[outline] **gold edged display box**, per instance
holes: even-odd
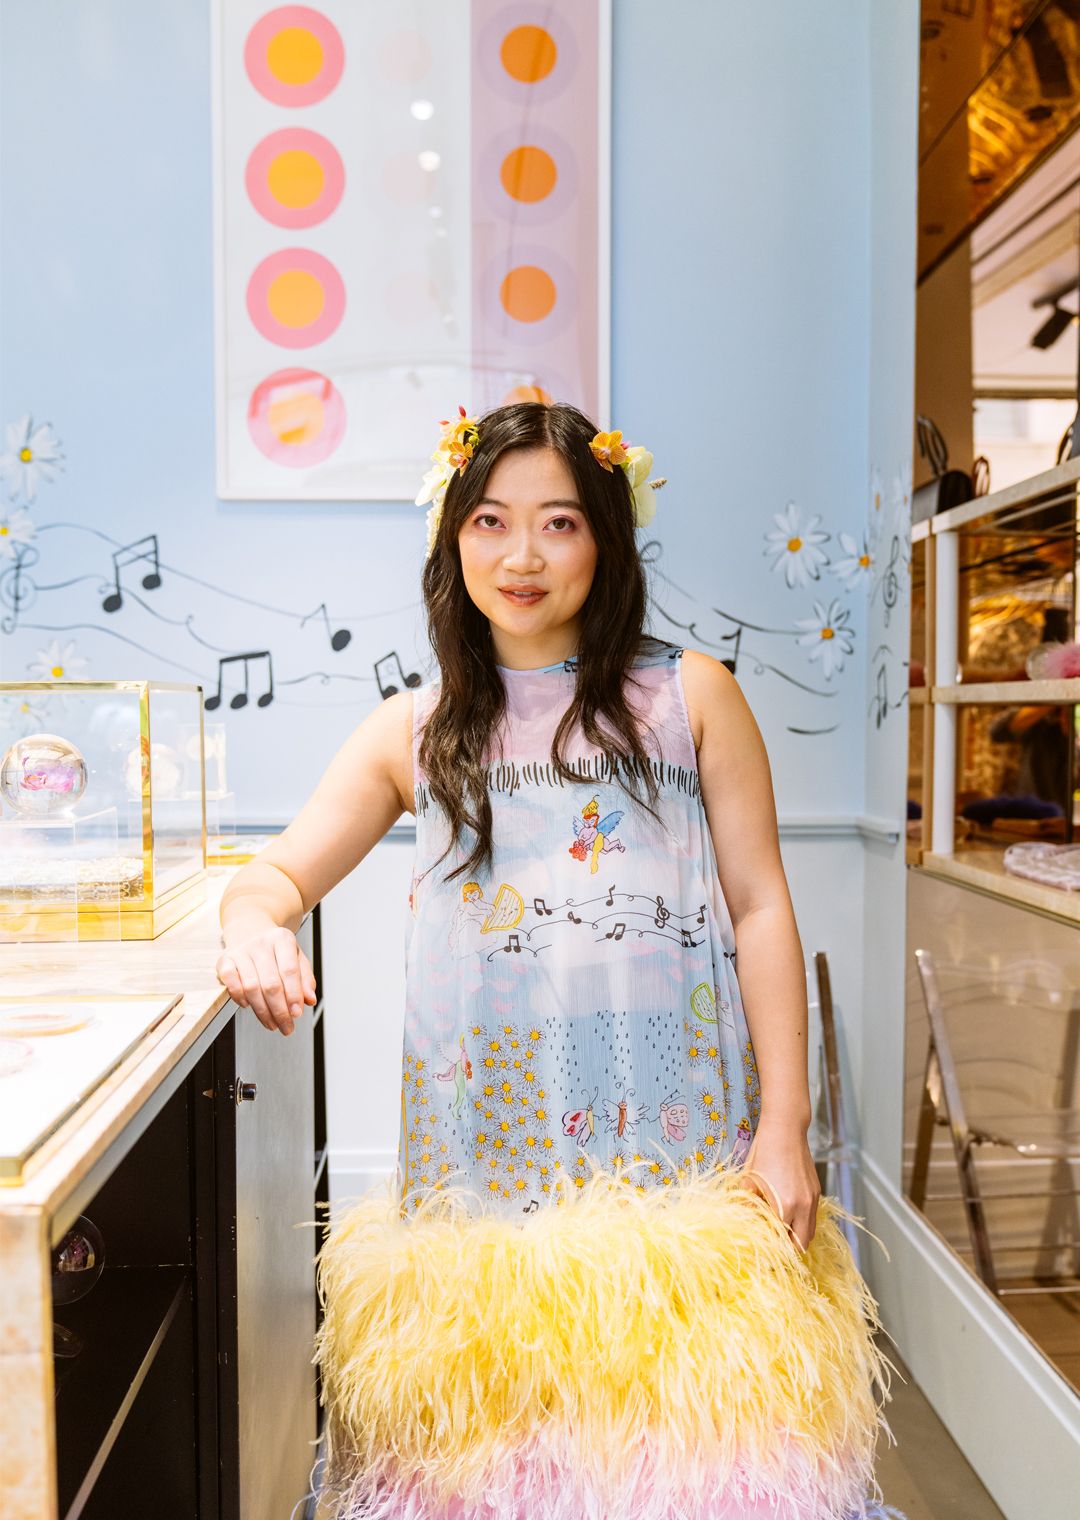
[[[34,751],[20,751],[6,769],[0,825],[0,941],[32,939],[154,939],[207,899],[204,700],[201,686],[155,681],[60,680],[0,683],[0,752],[34,734],[56,736],[75,748],[85,767],[74,786],[53,758],[35,767]],[[84,850],[78,866],[78,888],[63,892],[64,871],[42,857],[37,879],[23,858],[15,866],[15,853],[25,851],[28,824],[81,823],[86,817],[111,809],[116,813],[115,844],[100,859],[97,879]],[[117,895],[116,914],[101,911],[106,885]],[[58,775],[65,797],[43,796]]]

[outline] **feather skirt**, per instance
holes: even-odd
[[[405,1218],[395,1180],[357,1200],[338,1218],[317,1259],[324,1318],[315,1344],[327,1414],[326,1480],[320,1512],[341,1520],[773,1520],[835,1520],[888,1515],[873,1477],[874,1452],[892,1367],[873,1340],[882,1325],[837,1220],[848,1217],[834,1199],[821,1197],[812,1245],[804,1255],[766,1202],[721,1166],[642,1196],[598,1167],[579,1189],[520,1219],[474,1211],[484,1201],[465,1187],[433,1191]]]

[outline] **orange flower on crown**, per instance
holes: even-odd
[[[442,431],[439,442],[431,457],[433,465],[425,474],[422,487],[416,498],[416,505],[432,504],[427,516],[427,552],[429,556],[435,542],[448,483],[455,473],[462,475],[471,459],[479,440],[477,418],[468,416],[464,407],[459,405],[459,417],[453,420],[443,420],[440,424]]]
[[[621,466],[629,458],[622,444],[622,431],[612,432],[598,432],[590,443],[589,447],[595,457],[605,470],[612,472],[615,466]]]

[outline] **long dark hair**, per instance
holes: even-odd
[[[462,525],[484,495],[489,474],[500,457],[510,449],[550,447],[566,460],[599,552],[594,577],[583,607],[574,696],[553,736],[550,759],[558,775],[569,781],[590,780],[565,763],[559,749],[576,720],[588,742],[612,761],[615,780],[621,764],[631,776],[642,776],[655,803],[660,791],[622,684],[646,638],[647,584],[635,537],[630,486],[622,469],[604,470],[588,447],[598,428],[573,405],[527,402],[495,408],[478,420],[479,441],[464,473],[455,473],[447,487],[437,537],[423,572],[422,585],[430,642],[442,673],[439,697],[425,724],[418,755],[432,797],[442,806],[449,820],[451,842],[435,864],[446,858],[464,828],[473,829],[477,840],[468,858],[444,879],[490,866],[493,854],[491,805],[484,770],[489,744],[506,711],[505,689],[496,665],[489,621],[469,596],[462,574],[458,538]],[[615,734],[602,732],[597,721],[602,715]]]

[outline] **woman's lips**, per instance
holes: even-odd
[[[533,593],[523,593],[513,592],[500,588],[501,593],[507,600],[516,605],[523,606],[532,605],[540,600],[546,593],[541,591]]]

